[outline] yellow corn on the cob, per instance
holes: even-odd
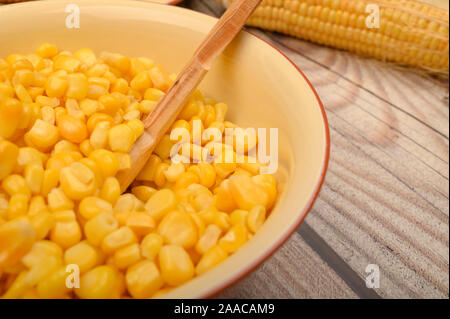
[[[249,20],[248,25],[287,34],[314,42],[377,58],[383,60],[421,68],[436,73],[448,75],[449,69],[449,11],[415,0],[263,0]],[[367,22],[374,4],[379,7],[379,27],[369,28]],[[217,0],[227,4],[234,0]]]

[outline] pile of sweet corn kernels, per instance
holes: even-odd
[[[12,54],[0,61],[0,296],[11,298],[156,298],[214,267],[245,244],[263,224],[277,197],[277,185],[272,175],[259,175],[260,163],[222,163],[218,161],[194,163],[175,163],[169,158],[175,141],[167,133],[127,193],[121,194],[116,173],[130,168],[129,150],[144,130],[143,120],[153,109],[175,79],[148,58],[129,58],[115,53],[102,53],[98,58],[91,49],[82,49],[75,52],[59,51],[56,46],[45,43],[31,55]],[[235,124],[225,121],[227,106],[205,97],[197,90],[170,130],[182,128],[192,131],[194,120],[201,120],[201,130],[212,127],[223,131]],[[245,146],[246,152],[257,144]],[[201,141],[199,147],[209,141]]]

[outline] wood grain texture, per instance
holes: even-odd
[[[332,150],[328,175],[321,193],[305,223],[289,241],[257,270],[216,297],[223,298],[346,298],[365,297],[347,282],[365,278],[365,269],[368,264],[378,264],[381,271],[380,289],[375,292],[385,298],[449,298],[449,131],[448,84],[426,78],[412,71],[400,70],[386,64],[276,34],[253,29],[252,31],[266,39],[286,54],[301,68],[317,90],[327,110],[331,132]],[[188,0],[181,5],[218,17],[224,10],[213,0]],[[314,242],[305,240],[305,228],[309,228],[324,240],[336,256]],[[353,275],[340,271],[335,256],[351,268],[357,278],[347,278]]]
[[[299,234],[295,233],[282,248],[281,248],[267,261],[257,270],[230,288],[219,294],[216,298],[325,298],[356,298],[358,297],[346,284],[333,269],[328,266],[321,258],[302,238]],[[286,260],[295,260],[295,262],[286,262]]]
[[[449,130],[448,83],[427,78],[411,70],[399,69],[391,65],[273,33],[252,29],[257,34],[276,46],[295,62],[312,82],[323,102],[327,111],[331,132],[332,150],[328,175],[322,191],[306,222],[356,274],[362,281],[366,276],[365,269],[368,264],[378,264],[381,271],[381,286],[375,292],[383,298],[449,298]],[[339,290],[326,294],[331,289],[321,281],[334,266],[329,254],[322,253],[311,244],[321,258],[314,258],[298,240],[291,240],[280,251],[297,251],[296,255],[279,253],[254,273],[222,295],[241,297],[338,297],[346,297],[351,291]],[[223,11],[213,0],[192,0],[185,2],[184,6],[216,16]],[[297,288],[284,286],[295,276],[293,286],[321,293],[290,293]],[[307,258],[318,266],[304,267]],[[277,273],[280,267],[291,271]],[[331,268],[321,267],[321,262],[327,263]],[[315,284],[311,285],[311,278],[319,278]]]

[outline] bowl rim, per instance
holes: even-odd
[[[213,297],[222,291],[232,286],[238,281],[257,269],[264,262],[276,252],[291,236],[300,226],[312,208],[323,186],[329,165],[331,144],[330,139],[330,133],[328,120],[325,108],[317,92],[311,82],[299,67],[283,52],[268,41],[256,34],[245,28],[241,31],[263,42],[269,46],[288,61],[296,69],[300,75],[306,82],[313,93],[320,109],[325,132],[325,152],[319,177],[313,189],[313,193],[302,210],[298,214],[298,216],[289,228],[283,232],[278,240],[272,243],[266,251],[253,261],[246,267],[241,270],[234,276],[211,288],[206,292],[194,298],[209,298]],[[164,6],[181,2],[181,0],[172,0],[168,3],[162,3],[138,0],[134,2],[148,3],[149,5]],[[23,2],[19,3],[13,3],[12,6],[17,6],[36,5],[37,2]],[[218,18],[202,12],[195,11],[196,14],[207,16],[208,18],[213,19],[217,22]],[[179,8],[190,11],[194,11],[187,8]],[[38,1],[42,3],[51,1]],[[117,0],[123,4],[124,1]],[[129,1],[130,5],[133,1]]]

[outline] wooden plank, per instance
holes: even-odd
[[[357,298],[357,296],[336,273],[336,272],[325,263],[317,253],[313,251],[309,245],[296,232],[288,241],[285,245],[281,248],[267,261],[257,270],[230,288],[219,294],[216,298]]]
[[[332,153],[329,172],[323,191],[306,221],[362,279],[368,264],[378,264],[381,270],[381,286],[376,292],[384,297],[449,297],[449,261],[448,240],[449,236],[448,205],[449,173],[448,82],[441,85],[432,80],[410,71],[400,70],[389,65],[277,34],[253,30],[287,54],[305,73],[314,85],[323,101],[328,113],[332,138]],[[210,0],[187,1],[189,7],[211,14],[219,15],[222,9]],[[289,264],[296,264],[297,260],[293,258],[284,260]],[[326,261],[327,255],[321,255]]]
[[[312,214],[307,218],[307,222],[363,277],[365,268],[370,263],[378,264],[385,275],[384,283],[378,293],[385,297],[448,297],[448,166],[448,138],[438,129],[448,124],[448,112],[444,104],[445,89],[441,89],[440,97],[433,100],[435,108],[428,108],[429,104],[422,104],[423,120],[411,116],[394,103],[372,93],[371,81],[363,80],[359,84],[349,79],[356,73],[362,74],[371,72],[357,70],[376,67],[387,72],[402,72],[396,77],[380,77],[379,82],[387,82],[384,86],[389,87],[391,82],[402,90],[403,86],[399,78],[416,77],[403,71],[394,71],[376,62],[353,57],[346,62],[352,66],[343,76],[316,62],[313,57],[284,48],[287,53],[302,69],[314,84],[327,109],[331,127],[333,151],[326,185]],[[430,84],[424,79],[425,85],[416,87],[409,94],[425,95]],[[432,128],[427,119],[434,119],[436,127]],[[436,116],[436,110],[442,110],[444,116]],[[280,44],[279,35],[270,35]],[[327,54],[348,55],[338,51]]]

